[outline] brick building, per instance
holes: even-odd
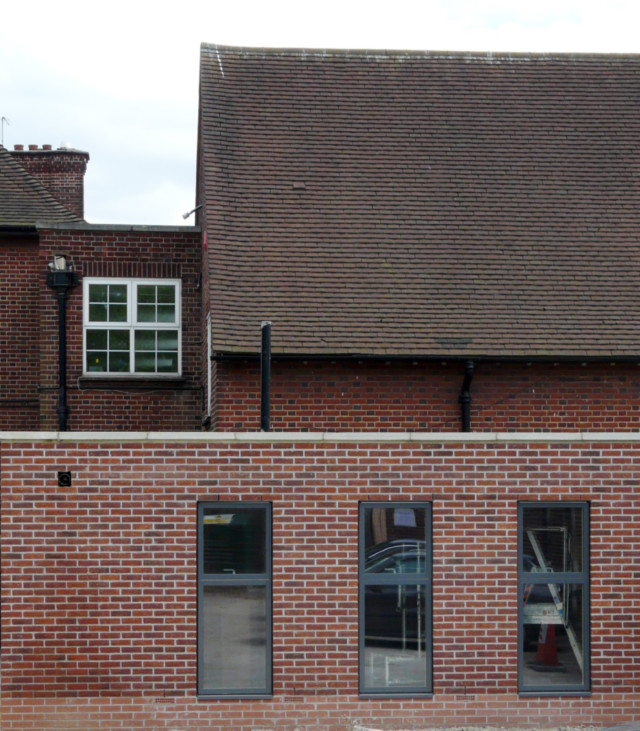
[[[74,282],[67,292],[66,323],[68,429],[77,430],[111,430],[200,429],[202,406],[202,332],[199,281],[201,266],[200,231],[193,227],[94,225],[83,222],[85,171],[89,154],[69,149],[18,145],[14,153],[0,148],[0,252],[3,269],[3,359],[0,369],[3,391],[0,403],[0,424],[3,429],[58,429],[59,349],[57,290],[47,284],[47,273],[55,255],[63,255],[74,273]],[[136,317],[137,297],[148,298],[144,321]],[[168,298],[163,312],[156,298]]]
[[[39,349],[39,420],[2,433],[3,723],[9,728],[109,728],[349,729],[361,724],[385,729],[451,725],[607,725],[640,719],[640,613],[638,609],[640,356],[635,324],[638,314],[638,186],[640,58],[633,56],[538,56],[253,50],[202,46],[196,230],[102,227],[69,220],[37,226],[42,323],[49,339]],[[44,308],[46,262],[59,253],[73,260],[84,280],[69,296],[69,433],[55,431],[55,308]],[[261,433],[260,324],[272,322],[270,433]],[[134,371],[151,363],[169,370],[144,376]]]

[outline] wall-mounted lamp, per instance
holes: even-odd
[[[78,284],[78,274],[74,270],[72,262],[63,254],[55,254],[47,267],[46,280],[47,285],[53,289],[58,301],[58,337],[59,359],[59,395],[57,412],[59,431],[66,431],[69,411],[67,404],[66,381],[66,307],[69,290]]]
[[[186,219],[194,213],[200,209],[203,208],[204,204],[199,204],[194,208],[186,213],[182,214],[183,219]]]
[[[47,267],[47,285],[57,290],[58,288],[67,289],[77,285],[78,283],[78,276],[74,269],[72,262],[63,254],[55,254]]]

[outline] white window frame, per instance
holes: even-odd
[[[97,277],[84,277],[83,282],[83,375],[98,378],[147,378],[160,379],[175,378],[182,375],[181,279]],[[176,330],[178,337],[178,367],[176,372],[135,372],[135,339],[134,334],[136,330]],[[129,371],[91,371],[87,369],[87,333],[89,329],[120,330],[129,331]],[[176,323],[137,322],[137,287],[143,285],[175,285],[175,305]],[[126,322],[111,322],[107,321],[93,322],[89,320],[89,287],[96,284],[115,285],[127,285],[127,315]]]

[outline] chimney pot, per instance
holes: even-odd
[[[50,144],[44,144],[42,147],[43,150],[52,150],[52,145]]]
[[[39,149],[37,144],[30,144],[29,143],[28,148],[31,151]]]
[[[14,146],[14,150],[16,151],[20,151],[24,150],[24,145],[20,144],[15,144]]]

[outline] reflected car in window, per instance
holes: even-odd
[[[369,584],[366,590],[367,595],[365,621],[365,638],[369,644],[402,645],[416,645],[418,641],[424,642],[426,597],[424,583],[421,579],[417,584],[403,583],[399,585]],[[418,574],[425,571],[426,553],[426,541],[410,540],[399,540],[375,545],[365,558],[365,569],[366,573],[387,574]]]

